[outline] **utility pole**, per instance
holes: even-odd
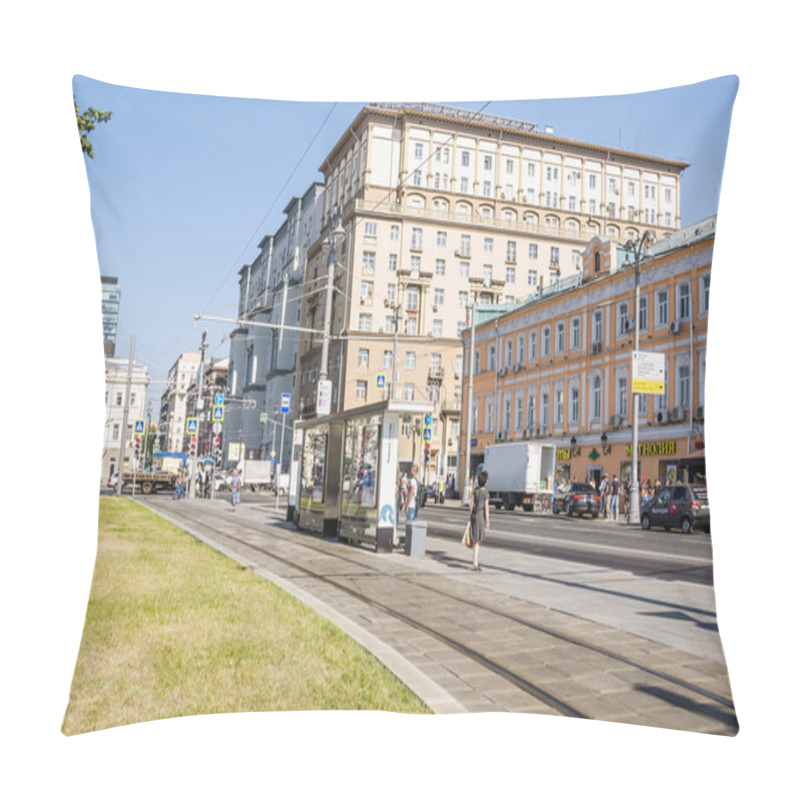
[[[135,335],[132,334],[129,355],[129,359],[127,375],[125,399],[124,404],[120,448],[120,461],[118,471],[118,478],[116,488],[117,495],[122,495],[122,490],[125,454],[130,394],[135,343]]]
[[[332,320],[334,282],[336,261],[336,246],[343,241],[346,234],[341,224],[338,208],[335,208],[329,222],[329,232],[326,237],[325,244],[329,247],[328,258],[324,326],[320,370],[318,385],[318,398],[321,390],[325,391],[327,396],[330,397],[330,387],[323,387],[328,381],[328,362],[329,358],[330,332]]]
[[[196,437],[197,445],[197,451],[190,465],[189,499],[194,499],[195,493],[197,462],[197,456],[199,451],[200,437],[200,418],[204,409],[204,396],[203,392],[204,374],[204,366],[205,352],[207,348],[207,331],[203,329],[200,348],[201,357],[196,382],[196,394],[195,413],[198,418],[198,432]]]

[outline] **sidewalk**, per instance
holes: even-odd
[[[709,691],[730,697],[727,672],[716,626],[713,588],[680,581],[665,581],[492,547],[490,537],[481,550],[482,572],[471,572],[471,552],[456,540],[428,537],[425,557],[407,557],[401,549],[385,555],[293,530],[282,511],[263,504],[240,505],[233,522],[256,522],[263,531],[265,548],[288,559],[304,557],[304,565],[321,575],[321,581],[254,552],[245,544],[233,544],[203,527],[208,521],[207,506],[198,507],[194,525],[189,505],[152,497],[145,503],[207,543],[271,581],[327,617],[377,657],[437,713],[486,710],[555,713],[550,707],[431,636],[430,626],[470,642],[477,651],[499,655],[536,675],[536,685],[550,686],[557,697],[573,693],[595,718],[654,724],[638,712],[642,697],[619,678],[624,665],[598,664],[591,654],[581,660],[551,638],[527,630],[521,638],[518,619],[613,651],[707,687]],[[380,604],[426,622],[419,630],[324,582],[327,577],[352,582],[353,589],[368,591]],[[687,711],[676,708],[675,728],[718,731],[719,722],[687,720]],[[324,553],[349,557],[358,567],[324,560]],[[323,558],[309,558],[304,542],[323,550]],[[483,605],[502,610],[509,621],[487,613]]]

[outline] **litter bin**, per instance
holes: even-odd
[[[427,529],[427,522],[422,522],[421,521],[406,522],[404,550],[406,556],[424,556],[425,552]]]

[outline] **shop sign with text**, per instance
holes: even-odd
[[[663,441],[661,442],[639,443],[638,450],[639,457],[646,456],[677,456],[677,441]],[[630,457],[631,453],[631,445],[626,445],[626,455]]]

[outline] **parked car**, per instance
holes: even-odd
[[[568,516],[590,514],[595,518],[599,516],[601,505],[599,492],[590,483],[570,483],[565,489],[558,489],[553,500],[552,512],[557,515],[563,510]]]
[[[230,490],[232,476],[226,472],[217,472],[215,475],[215,492],[226,490]]]
[[[683,533],[689,533],[697,527],[710,531],[710,516],[706,486],[695,484],[670,486],[660,489],[652,499],[644,503],[640,512],[641,527],[646,531],[653,526],[661,526],[668,530],[679,527]]]

